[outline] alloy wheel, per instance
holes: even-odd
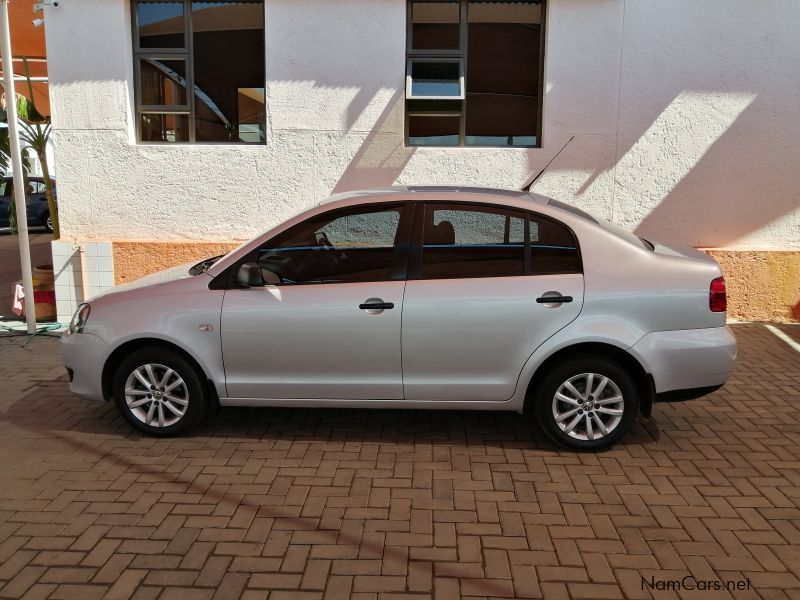
[[[622,420],[624,412],[624,398],[619,386],[607,376],[595,373],[584,373],[574,376],[561,384],[553,397],[552,412],[556,424],[564,433],[578,440],[599,440],[607,436],[618,427]]]
[[[188,388],[182,377],[173,369],[161,364],[149,363],[138,367],[131,372],[125,383],[125,401],[132,415],[147,426],[162,428],[172,426],[182,419],[185,414],[189,404],[189,393]]]

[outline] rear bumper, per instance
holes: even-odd
[[[60,338],[61,351],[64,364],[70,375],[69,389],[76,395],[92,400],[100,401],[104,400],[102,388],[102,370],[109,352],[108,346],[97,336],[88,333],[66,334]]]
[[[736,339],[728,327],[715,328],[654,332],[643,337],[632,349],[646,366],[652,376],[657,401],[695,398],[710,392],[724,384],[733,369],[737,351]]]

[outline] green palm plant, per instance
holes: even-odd
[[[40,162],[53,232],[53,239],[59,239],[60,233],[58,214],[58,209],[53,191],[46,151],[52,128],[49,118],[42,115],[35,106],[32,84],[28,70],[27,60],[23,60],[27,82],[29,97],[17,93],[16,101],[21,141],[25,142],[36,154]],[[0,167],[7,171],[10,160],[10,145],[7,128],[2,128],[0,135]],[[15,203],[12,197],[9,219],[12,231],[16,231],[16,214]],[[27,187],[27,178],[30,171],[30,163],[26,152],[22,152],[23,172]],[[0,113],[0,120],[7,123],[7,116],[4,97],[3,109]]]
[[[53,128],[49,122],[42,123],[38,122],[28,122],[21,119],[20,126],[20,139],[26,143],[36,154],[40,162],[42,170],[42,174],[47,198],[53,233],[53,239],[57,240],[60,236],[60,232],[58,214],[58,209],[53,192],[52,183],[50,176],[46,153],[47,145]]]
[[[0,172],[7,173],[11,163],[10,152],[10,144],[8,128],[0,128]],[[17,232],[16,206],[14,196],[11,194],[9,208],[9,228],[13,234]],[[22,152],[23,176],[26,181],[30,172],[31,167],[28,155]],[[5,110],[0,110],[0,122],[6,122]]]

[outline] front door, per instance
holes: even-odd
[[[403,352],[404,396],[408,400],[479,401],[503,401],[512,397],[523,365],[540,344],[577,317],[583,302],[583,281],[577,244],[571,230],[551,219],[522,211],[482,205],[458,204],[428,204],[417,225],[416,257],[412,264],[405,292],[403,318]],[[558,302],[542,300],[556,295]]]
[[[228,396],[232,398],[291,399],[402,399],[401,326],[406,258],[402,236],[410,234],[410,220],[406,225],[406,207],[394,204],[342,209],[313,217],[272,239],[246,260],[257,263],[269,284],[263,287],[227,289],[222,308],[222,346]]]

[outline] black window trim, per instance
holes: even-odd
[[[130,0],[131,15],[134,97],[133,113],[135,122],[136,145],[159,146],[173,146],[182,144],[207,145],[266,146],[266,134],[264,142],[226,141],[196,141],[195,114],[196,116],[193,51],[192,0],[175,0],[183,3],[184,25],[184,46],[180,48],[144,48],[140,46],[138,14],[139,0]],[[145,105],[141,103],[141,76],[140,71],[141,59],[169,60],[184,59],[187,65],[186,82],[186,105]],[[141,134],[141,117],[146,114],[155,114],[164,115],[173,114],[186,116],[189,122],[189,139],[185,141],[143,141]],[[266,91],[266,0],[261,0],[263,17],[261,44],[265,54],[264,59],[263,86]]]
[[[539,94],[536,115],[536,143],[532,145],[520,145],[466,144],[466,108],[468,56],[467,39],[468,21],[468,5],[471,0],[406,0],[406,76],[403,80],[407,82],[409,73],[408,69],[411,59],[429,58],[460,58],[463,75],[464,97],[461,101],[461,111],[443,111],[435,113],[429,110],[415,111],[408,108],[408,90],[404,94],[404,146],[410,148],[481,148],[532,149],[542,148],[544,91],[544,70],[548,0],[540,0],[541,12],[538,71],[539,83]],[[459,4],[459,49],[418,50],[412,47],[413,33],[412,11],[414,3],[440,3],[449,1]],[[411,116],[459,116],[458,144],[415,145],[409,144],[409,126]]]
[[[406,281],[439,281],[455,279],[480,279],[518,277],[543,277],[570,274],[583,274],[583,264],[580,243],[573,229],[566,224],[550,216],[524,208],[500,204],[481,202],[472,202],[461,200],[432,200],[417,203],[418,207],[415,214],[414,227],[408,264]],[[520,212],[524,217],[525,246],[524,267],[524,275],[493,275],[478,277],[462,277],[458,276],[448,277],[427,278],[422,276],[422,256],[425,216],[428,206],[448,205],[463,206],[516,211]],[[532,266],[530,234],[530,223],[531,219],[551,222],[569,232],[575,242],[579,270],[554,273],[532,273]]]
[[[254,261],[258,254],[260,247],[290,230],[303,225],[310,219],[317,219],[331,217],[330,221],[345,215],[360,211],[365,212],[379,212],[384,209],[402,207],[396,237],[395,254],[393,258],[389,278],[363,280],[354,282],[348,281],[318,281],[271,284],[277,287],[284,287],[356,284],[406,280],[411,244],[411,238],[416,215],[418,203],[410,201],[395,201],[393,202],[368,203],[336,208],[310,217],[296,224],[289,229],[285,229],[266,240],[257,248],[238,260],[213,279],[209,284],[209,289],[244,289],[236,281],[236,275],[242,264]]]

